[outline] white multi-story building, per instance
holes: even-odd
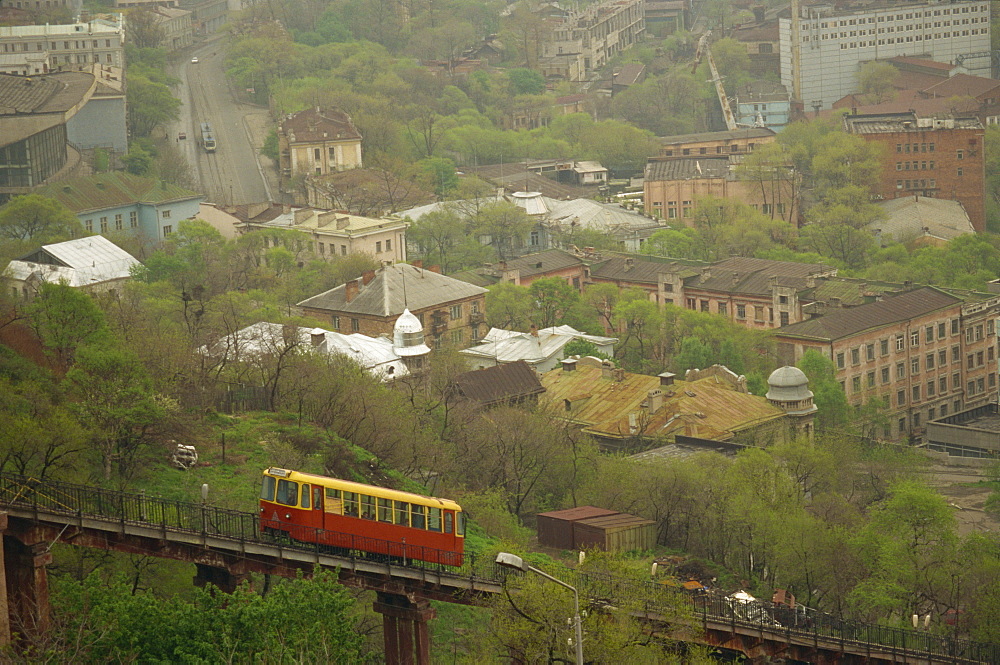
[[[120,68],[124,68],[124,19],[118,15],[110,19],[102,18],[83,23],[59,25],[0,26],[0,55],[5,54],[48,53],[48,70],[88,68],[93,64],[111,65]]]
[[[950,2],[930,2],[890,5],[878,2],[844,8],[828,3],[804,4],[800,7],[797,31],[790,18],[779,18],[781,81],[794,95],[796,90],[805,110],[830,108],[835,101],[858,90],[857,72],[863,63],[900,56],[921,57],[940,62],[963,65],[968,74],[990,77],[990,2],[983,0],[957,0]]]

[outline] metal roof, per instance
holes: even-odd
[[[109,172],[97,175],[82,177],[50,184],[35,190],[35,193],[58,200],[75,213],[79,213],[107,209],[139,203],[154,204],[193,199],[202,200],[205,196],[163,181],[130,174],[123,172]]]
[[[745,128],[734,130],[677,135],[659,138],[661,145],[665,146],[699,142],[716,141],[727,141],[743,139],[775,137],[776,133],[772,130],[767,128]]]
[[[654,160],[647,162],[644,175],[645,182],[710,178],[726,178],[731,174],[729,157],[702,156],[685,158]]]
[[[457,279],[407,264],[395,264],[379,269],[367,285],[359,285],[357,295],[348,303],[346,297],[346,285],[340,286],[297,303],[302,307],[328,310],[332,312],[356,313],[382,317],[398,316],[407,308],[415,312],[475,297],[486,293],[486,289]]]
[[[545,391],[535,372],[524,360],[511,363],[475,370],[458,375],[454,380],[454,384],[460,394],[485,406],[504,402],[508,400],[540,394]]]
[[[950,240],[965,234],[976,232],[962,204],[952,200],[916,196],[912,197],[907,196],[878,203],[887,213],[886,219],[868,225],[871,230],[879,229],[883,237],[887,237],[899,242],[904,242],[923,236],[929,236],[945,240]]]
[[[538,330],[536,335],[492,328],[480,344],[460,351],[463,355],[494,359],[498,364],[524,361],[534,364],[538,364],[559,354],[570,341],[577,339],[588,341],[600,346],[614,345],[618,342],[617,338],[612,338],[586,334],[565,325]]]
[[[699,274],[701,266],[710,266],[708,263],[681,259],[668,261],[659,261],[629,258],[625,257],[615,257],[591,269],[591,277],[597,281],[608,280],[642,283],[658,284],[658,274],[668,272],[679,272],[682,278]]]
[[[130,277],[132,268],[141,264],[138,260],[103,236],[96,235],[44,246],[32,253],[10,263],[6,272],[11,278],[23,281],[35,273],[41,281],[52,283],[63,281],[74,287],[82,287]]]
[[[861,332],[905,321],[960,303],[961,299],[933,287],[924,287],[896,295],[880,301],[849,308],[837,309],[818,317],[779,328],[774,333],[780,337],[790,336],[811,338],[831,341],[854,335]]]
[[[619,514],[619,511],[612,510],[593,506],[578,506],[580,507],[545,512],[537,514],[538,517],[568,521],[577,521],[583,519]]]

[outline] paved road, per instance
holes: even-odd
[[[215,40],[193,49],[176,68],[176,74],[183,82],[176,92],[183,102],[179,120],[170,130],[175,138],[179,132],[185,132],[188,138],[178,143],[192,167],[194,177],[207,197],[207,201],[223,204],[241,204],[267,201],[271,198],[268,186],[262,175],[256,158],[259,147],[252,146],[245,119],[245,115],[262,113],[262,109],[241,103],[234,98],[224,76],[223,63],[224,54],[221,41]],[[216,137],[217,149],[215,153],[206,153],[198,143],[201,122],[210,122]],[[197,56],[200,62],[196,65],[190,62],[190,56]]]

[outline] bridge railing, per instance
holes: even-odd
[[[1000,663],[1000,645],[948,637],[930,633],[848,620],[820,612],[796,613],[764,603],[743,603],[716,593],[693,596],[662,584],[632,580],[600,573],[585,573],[567,568],[554,574],[577,587],[591,603],[611,605],[628,603],[652,615],[671,616],[679,604],[688,603],[704,621],[743,627],[778,635],[836,642],[842,645],[871,646],[872,650],[935,654],[959,663]],[[11,474],[0,474],[0,509],[14,505],[34,510],[36,514],[51,513],[94,518],[117,523],[210,535],[237,541],[275,544],[275,540],[262,534],[257,514],[87,486],[28,478]],[[491,559],[468,554],[460,567],[411,559],[417,554],[411,549],[403,551],[400,543],[311,529],[293,533],[297,540],[276,543],[284,547],[330,554],[353,560],[369,559],[372,551],[387,551],[393,562],[498,584],[519,573],[499,568]],[[337,537],[348,537],[338,544]],[[427,551],[423,558],[433,558]]]

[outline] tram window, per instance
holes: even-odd
[[[261,499],[267,501],[274,501],[275,494],[276,480],[274,477],[264,475],[261,494]]]
[[[420,505],[412,504],[411,509],[411,526],[414,528],[425,529],[425,507]]]
[[[378,498],[378,513],[377,517],[378,521],[390,523],[392,522],[392,500],[390,499]]]
[[[394,523],[398,525],[409,526],[409,504],[406,502],[394,501]]]
[[[440,532],[441,530],[441,509],[432,507],[428,509],[428,525],[427,529],[431,531]]]
[[[373,497],[366,495],[360,495],[362,512],[361,513],[362,519],[375,520],[375,502]]]
[[[464,513],[460,512],[456,514],[457,518],[457,527],[456,534],[460,536],[465,536],[465,520]]]
[[[326,499],[340,499],[340,492],[339,490],[327,487],[325,489]],[[345,499],[347,494],[351,494],[345,492]]]
[[[310,508],[311,486],[308,484],[303,484],[302,489],[302,508]]]
[[[319,486],[313,486],[313,505],[314,509],[319,510],[323,510],[323,488]]]
[[[452,528],[453,516],[451,512],[446,512],[444,516],[445,520],[444,521],[444,533],[452,533]]]
[[[359,503],[357,494],[352,492],[345,492],[343,493],[344,507],[344,515],[355,517],[359,517]]]
[[[279,479],[277,485],[276,502],[290,506],[295,506],[298,502],[298,483],[282,479]]]

